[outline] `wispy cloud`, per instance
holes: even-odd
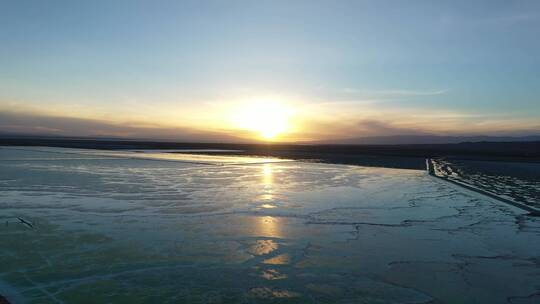
[[[342,92],[349,94],[357,94],[371,96],[383,96],[381,97],[390,96],[429,96],[442,95],[449,91],[445,89],[441,90],[415,90],[401,89],[379,90],[371,90],[352,88],[343,88]]]
[[[56,136],[91,137],[110,137],[142,139],[165,139],[182,141],[201,142],[233,142],[246,141],[247,135],[240,132],[222,131],[209,131],[190,128],[161,127],[156,125],[117,123],[103,120],[78,118],[23,113],[4,111],[0,111],[0,129],[2,133],[11,134],[38,135]]]

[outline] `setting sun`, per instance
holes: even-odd
[[[290,120],[293,113],[292,109],[279,102],[268,100],[260,100],[243,104],[237,112],[234,119],[238,127],[245,130],[255,132],[263,139],[272,141],[284,133],[291,131],[291,124]]]

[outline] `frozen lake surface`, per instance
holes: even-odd
[[[525,212],[433,177],[422,171],[295,162],[272,159],[181,154],[121,152],[51,148],[0,147],[0,294],[14,303],[540,303],[540,218],[527,216]]]

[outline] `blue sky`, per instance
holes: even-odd
[[[151,136],[160,137],[159,129],[167,129],[165,137],[195,132],[200,136],[250,137],[250,130],[243,130],[229,121],[230,112],[240,105],[252,102],[280,102],[295,110],[291,120],[295,126],[284,139],[305,140],[351,136],[396,135],[401,133],[454,135],[471,134],[536,134],[540,130],[540,1],[3,1],[0,16],[0,110],[8,123],[0,124],[5,131],[22,132],[48,131],[67,135],[69,126],[32,125],[30,116],[78,119],[104,124],[98,133],[89,130],[86,135],[107,135],[107,126],[132,128],[129,136],[137,136],[137,131],[151,126],[155,131]],[[374,121],[387,127],[390,132],[369,129]]]

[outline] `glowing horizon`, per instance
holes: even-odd
[[[44,122],[42,127],[34,129],[12,129],[13,133],[45,135],[74,136],[113,136],[130,138],[181,139],[185,131],[200,137],[202,141],[220,141],[221,135],[225,142],[298,142],[378,136],[411,135],[463,136],[474,135],[501,136],[522,136],[538,134],[538,122],[534,117],[513,119],[502,117],[495,119],[479,114],[452,112],[448,111],[393,109],[379,109],[371,102],[361,105],[344,103],[335,109],[335,105],[283,102],[279,98],[255,97],[235,102],[210,103],[203,107],[192,109],[164,109],[159,112],[148,113],[142,117],[131,116],[127,113],[117,113],[114,119],[92,111],[82,111],[78,113],[62,112],[61,108],[50,108],[46,110],[17,108],[5,109],[0,108],[0,117],[3,112],[8,128],[16,124],[20,116],[29,118],[21,120],[21,125],[27,124],[28,120]],[[77,124],[93,123],[104,126],[95,133],[73,132],[63,132],[73,129],[68,123],[65,130],[56,126],[46,127],[53,121],[64,120]],[[115,131],[116,128],[127,128],[135,131]],[[16,123],[8,122],[12,118]],[[10,129],[3,127],[4,132]]]

